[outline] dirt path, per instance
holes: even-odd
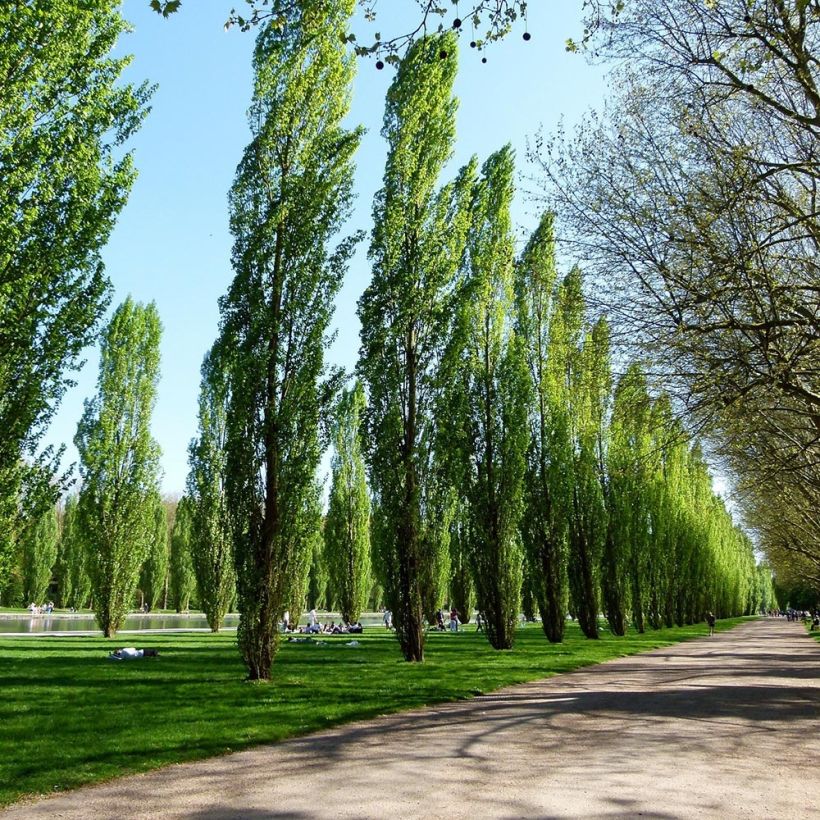
[[[163,818],[270,820],[274,818],[504,818],[537,817],[765,818],[816,817],[820,812],[820,647],[799,625],[763,619],[718,635],[537,682],[513,687],[470,701],[404,713],[198,763],[178,765],[0,811],[1,818]]]

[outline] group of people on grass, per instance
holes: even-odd
[[[363,634],[363,625],[358,621],[353,623],[341,621],[337,624],[333,619],[329,623],[319,624],[317,610],[312,609],[308,614],[308,620],[307,624],[300,626],[297,620],[291,621],[289,612],[285,611],[280,628],[282,632],[290,634]]]
[[[32,616],[43,615],[50,615],[54,609],[54,602],[50,601],[41,605],[36,604],[33,602],[27,607]]]

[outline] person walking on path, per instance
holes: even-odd
[[[706,621],[709,628],[709,635],[712,636],[714,635],[716,620],[714,614],[709,610],[706,615]]]

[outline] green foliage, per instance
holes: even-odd
[[[79,499],[77,494],[71,494],[66,499],[64,504],[58,554],[57,575],[59,601],[64,608],[84,609],[89,605],[91,594],[91,580],[89,574],[89,552],[79,512]]]
[[[571,599],[582,630],[590,638],[598,638],[598,614],[600,610],[600,563],[605,541],[607,525],[603,494],[605,421],[611,388],[609,357],[609,332],[605,319],[600,319],[586,334],[580,355],[571,357],[578,365],[577,372],[569,371],[571,398],[571,423],[573,455],[572,484],[572,507],[569,530],[569,574]],[[575,301],[580,293],[580,273],[574,270],[566,282],[569,298]]]
[[[19,498],[25,494],[26,473],[37,463],[52,476],[56,474],[58,453],[33,458],[33,454],[69,382],[65,372],[75,367],[82,349],[93,340],[94,330],[106,306],[109,288],[100,256],[135,178],[131,156],[120,149],[141,122],[151,90],[120,82],[130,58],[109,56],[127,25],[118,13],[119,3],[112,0],[33,0],[0,4],[0,234],[0,396],[0,533],[0,588],[8,571]]]
[[[169,534],[166,507],[160,495],[158,492],[151,494],[149,501],[150,513],[150,523],[149,550],[141,571],[139,587],[150,609],[164,608],[166,603],[169,562]]]
[[[306,601],[306,609],[323,609],[328,610],[334,607],[333,593],[330,587],[330,578],[324,546],[324,521],[322,527],[322,537],[313,540],[313,546],[307,584]]]
[[[57,557],[59,531],[56,507],[51,507],[26,523],[20,540],[21,554],[21,573],[23,602],[42,604],[46,599]]]
[[[645,375],[640,364],[632,362],[619,380],[614,394],[607,465],[608,476],[606,501],[608,514],[608,528],[602,563],[604,609],[613,632],[620,634],[630,610],[634,627],[640,632],[644,631],[647,605],[646,579],[650,539],[650,496],[655,462],[660,458],[652,439],[652,403],[648,392]]]
[[[177,505],[170,537],[169,578],[168,588],[169,592],[170,606],[178,612],[189,611],[192,599],[196,594],[196,578],[192,555],[192,549],[194,518],[194,501],[188,496],[184,496]],[[232,565],[232,559],[228,558],[228,565]]]
[[[341,126],[349,109],[354,63],[342,42],[354,0],[304,0],[260,31],[254,54],[255,86],[249,116],[252,138],[240,162],[230,196],[234,280],[221,303],[224,364],[229,375],[226,489],[232,517],[240,615],[238,641],[251,679],[269,679],[278,641],[277,621],[296,595],[295,580],[306,581],[312,536],[303,529],[309,520],[318,532],[319,523],[312,511],[316,469],[320,458],[319,421],[337,385],[325,380],[324,352],[333,303],[357,238],[345,239],[333,253],[328,246],[348,215],[352,198],[353,155],[360,141],[360,130],[348,131]]]
[[[211,630],[217,632],[235,595],[236,580],[232,534],[227,495],[227,450],[229,389],[224,364],[216,345],[205,357],[202,365],[198,415],[198,437],[189,444],[189,470],[184,525],[189,526],[188,545],[196,581],[199,604],[206,616]]]
[[[327,515],[324,528],[325,552],[334,602],[346,623],[356,622],[367,603],[368,595],[372,586],[370,533],[369,529],[370,505],[360,438],[360,426],[365,407],[365,396],[362,384],[358,382],[353,389],[343,391],[335,409],[332,438],[335,450],[331,465],[332,481]]]
[[[475,605],[475,586],[469,556],[470,533],[469,509],[465,499],[461,499],[454,507],[450,525],[449,537],[451,574],[450,579],[450,605],[458,611],[460,622],[465,624],[470,622]]]
[[[518,335],[524,340],[533,399],[529,419],[530,438],[525,485],[525,507],[521,524],[522,538],[528,556],[529,582],[537,602],[544,631],[551,643],[562,641],[567,609],[568,588],[567,571],[567,526],[569,503],[569,467],[571,455],[562,377],[565,358],[562,317],[558,315],[553,319],[556,309],[556,282],[555,245],[552,213],[546,212],[531,237],[516,267],[515,284]]]
[[[478,607],[485,617],[487,637],[496,649],[511,649],[519,613],[523,558],[519,527],[523,505],[523,484],[529,435],[527,421],[530,399],[530,386],[523,339],[512,329],[514,251],[510,212],[513,190],[514,154],[508,145],[488,158],[474,187],[472,202],[472,221],[467,244],[467,268],[457,296],[457,315],[442,377],[449,385],[442,412],[451,414],[444,436],[456,438],[461,467],[455,470],[468,503],[467,547],[474,572]]]
[[[74,440],[80,455],[80,471],[83,482],[79,505],[83,531],[87,539],[95,612],[98,622],[106,637],[110,637],[121,627],[135,591],[141,567],[151,548],[153,521],[151,498],[158,490],[159,448],[149,432],[159,373],[160,320],[154,303],[144,306],[134,302],[129,297],[117,308],[102,335],[97,393],[94,399],[88,400]]]
[[[318,481],[314,481],[311,488],[305,495],[302,507],[295,518],[292,533],[293,542],[292,551],[293,559],[285,588],[283,611],[288,611],[292,622],[296,623],[305,607],[312,560],[317,551],[321,550],[323,545],[322,518],[322,486]]]
[[[461,261],[469,218],[472,169],[462,172],[456,181],[436,192],[439,176],[453,149],[456,101],[451,97],[458,59],[454,35],[421,38],[407,52],[388,91],[382,133],[389,147],[382,187],[374,199],[370,257],[373,263],[373,279],[358,303],[362,327],[359,371],[368,391],[367,454],[371,487],[375,499],[373,519],[374,542],[380,554],[376,563],[405,659],[423,661],[423,578],[443,577],[434,569],[448,554],[434,533],[446,533],[441,509],[428,511],[426,502],[442,500],[433,483],[440,478],[434,448],[433,408],[438,394],[437,374],[446,319],[445,295],[451,290]]]

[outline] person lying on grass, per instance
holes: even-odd
[[[138,649],[134,647],[125,647],[114,651],[109,654],[109,659],[118,660],[126,660],[147,657],[157,657],[159,653],[157,649]]]

